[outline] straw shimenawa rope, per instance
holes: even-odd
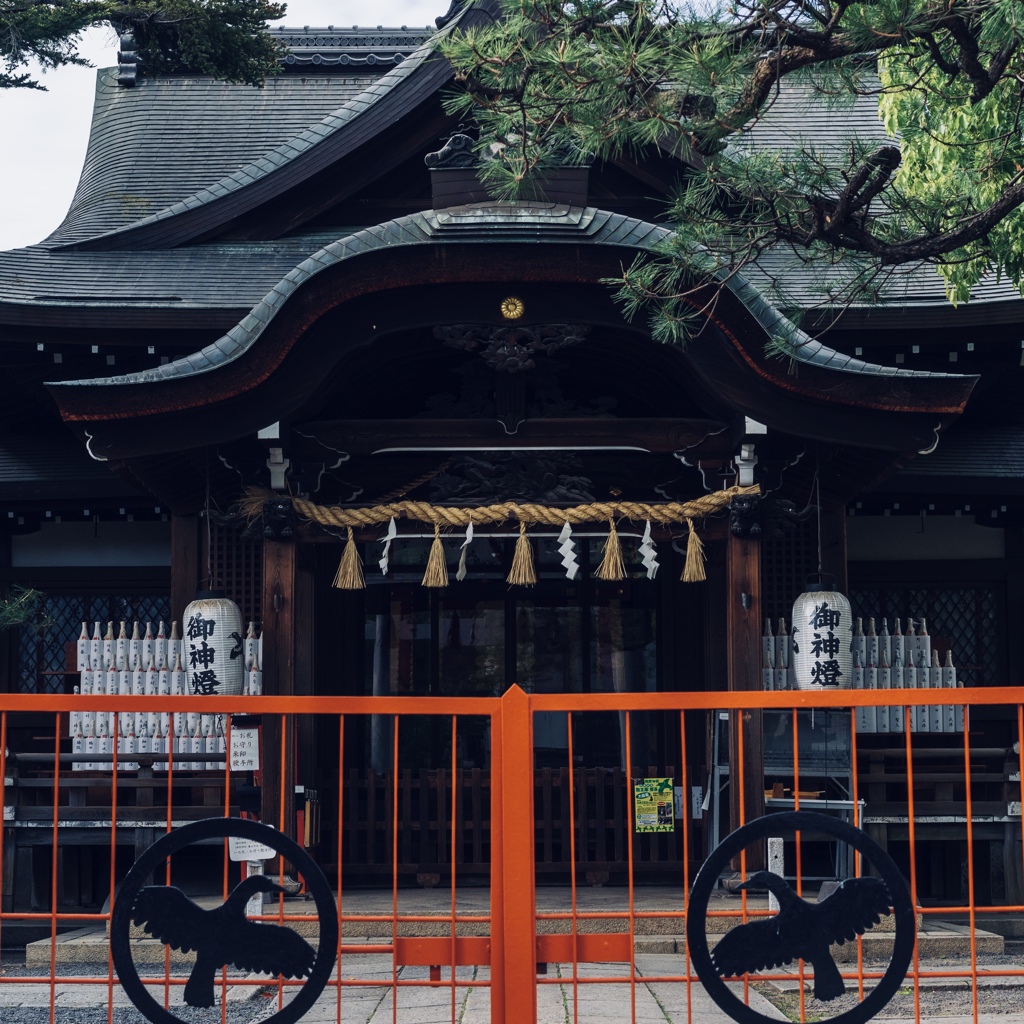
[[[322,506],[301,498],[290,497],[295,513],[323,526],[342,529],[382,525],[392,518],[418,521],[442,528],[466,528],[471,520],[476,527],[513,520],[526,525],[537,524],[561,528],[567,520],[574,526],[585,523],[601,523],[616,519],[647,520],[664,525],[699,519],[728,507],[736,496],[760,494],[759,485],[744,487],[734,487],[704,495],[684,503],[651,504],[632,502],[598,502],[565,508],[529,503],[508,502],[476,507],[441,506],[419,501],[403,501],[365,508]],[[241,502],[241,510],[252,519],[259,517],[266,499],[287,497],[262,489],[250,488]]]
[[[521,527],[508,583],[527,586],[537,583],[531,547],[525,531],[530,523],[558,527],[606,521],[610,527],[603,560],[595,575],[604,580],[620,580],[626,577],[616,519],[647,520],[661,524],[686,522],[689,532],[683,581],[696,583],[705,579],[703,547],[693,521],[728,507],[736,496],[760,493],[758,485],[725,489],[682,503],[649,504],[632,502],[598,502],[567,508],[509,502],[478,507],[439,506],[424,502],[402,501],[365,508],[348,508],[318,505],[303,498],[289,498],[297,514],[324,527],[346,529],[348,537],[334,585],[344,589],[360,589],[365,586],[353,535],[354,528],[377,526],[399,517],[434,525],[434,538],[422,584],[428,587],[446,587],[448,578],[440,529],[494,524],[516,519]],[[251,521],[261,515],[265,500],[283,496],[250,487],[240,505]]]

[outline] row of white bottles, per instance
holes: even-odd
[[[901,632],[899,620],[894,620],[894,633],[889,633],[887,620],[883,617],[881,631],[876,633],[874,618],[870,618],[867,633],[863,627],[863,619],[857,618],[851,642],[853,664],[881,666],[883,654],[890,666],[901,665],[921,668],[930,666],[932,661],[931,639],[924,618],[918,623],[908,618],[906,632]],[[768,690],[795,689],[792,636],[787,631],[786,619],[779,618],[777,632],[773,634],[771,621],[766,618],[762,643],[762,687]],[[856,675],[847,685],[858,687]]]
[[[869,618],[866,632],[862,620],[857,618],[852,643],[854,662],[852,686],[861,689],[957,688],[958,682],[951,651],[947,651],[944,665],[940,664],[938,652],[933,650],[925,619],[916,622],[908,618],[906,631],[902,633],[899,620],[894,619],[894,631],[890,634],[887,620],[882,618],[881,631],[876,631],[875,618]],[[905,732],[944,733],[962,732],[964,727],[963,706],[949,705],[911,707],[908,712],[904,706],[864,707],[857,709],[856,724],[858,732],[873,733]]]
[[[890,634],[886,618],[882,618],[881,631],[876,631],[876,619],[869,618],[866,632],[861,618],[857,618],[852,639],[853,667],[850,685],[856,689],[958,688],[958,682],[951,652],[947,651],[944,665],[939,664],[938,652],[933,651],[925,619],[918,622],[908,618],[906,632],[902,631],[899,620],[894,620],[894,631]],[[905,732],[908,726],[914,732],[945,733],[963,732],[964,726],[963,707],[951,704],[912,708],[908,724],[903,706],[856,708],[857,731],[872,733]],[[762,687],[767,690],[795,689],[792,665],[792,642],[784,619],[779,619],[777,632],[773,633],[770,620],[766,620],[762,644]]]
[[[152,667],[159,670],[173,666],[176,655],[182,655],[182,642],[177,623],[172,623],[169,635],[164,622],[160,621],[154,634],[152,623],[146,623],[144,634],[140,632],[140,623],[135,620],[130,636],[127,631],[127,622],[122,620],[116,637],[113,621],[108,622],[105,634],[101,634],[101,622],[94,622],[92,636],[88,632],[88,624],[84,621],[77,645],[77,672],[132,671],[137,665],[145,671]]]
[[[191,755],[223,752],[223,721],[218,730],[211,724],[223,717],[194,711],[172,713],[156,710],[127,712],[71,711],[69,718],[69,732],[73,754],[82,755],[82,760],[73,762],[73,770],[111,770],[112,761],[90,761],[88,754],[152,754]],[[191,692],[180,639],[173,628],[171,637],[162,638],[162,626],[154,640],[165,639],[166,645],[128,647],[128,668],[93,669],[91,649],[81,672],[81,684],[73,690],[77,694],[92,696],[185,696]],[[252,622],[242,644],[245,661],[245,695],[258,696],[263,692],[261,661],[263,639],[257,636]],[[174,768],[193,770],[222,769],[224,764],[193,758],[173,758]],[[121,770],[137,770],[138,763],[126,760],[118,763]],[[115,645],[108,663],[117,666],[120,652]],[[103,664],[107,650],[101,646],[97,663]],[[165,762],[154,762],[156,770],[167,770]],[[143,667],[143,655],[149,650],[148,666]],[[120,633],[126,634],[124,622]],[[131,643],[135,637],[124,637]]]
[[[894,619],[894,632],[889,634],[887,618],[882,618],[881,630],[876,633],[875,618],[869,618],[866,633],[861,618],[857,618],[851,643],[854,665],[881,667],[884,659],[892,668],[897,665],[920,668],[930,668],[933,658],[931,642],[925,618],[916,623],[913,619],[908,619],[906,632],[901,632],[899,619]],[[858,686],[855,673],[854,687]]]
[[[88,624],[84,621],[77,643],[76,671],[132,671],[139,665],[146,672],[152,667],[158,671],[173,666],[176,655],[186,659],[177,621],[172,622],[169,634],[163,621],[159,622],[155,633],[151,622],[146,622],[144,634],[140,632],[140,622],[135,621],[129,636],[126,620],[121,620],[118,634],[114,636],[114,621],[108,621],[105,635],[101,635],[101,621],[94,622],[92,637],[88,632]],[[246,637],[242,639],[242,653],[245,671],[249,672],[255,663],[262,663],[262,636],[257,636],[254,623],[250,620]]]
[[[113,771],[113,753],[125,756],[125,760],[116,760],[119,771],[137,771],[140,764],[131,758],[141,755],[162,755],[166,760],[155,760],[152,767],[157,771],[167,771],[172,764],[174,770],[207,771],[223,771],[225,767],[226,741],[225,716],[217,714],[150,712],[144,716],[138,733],[135,726],[135,715],[128,713],[115,714],[116,737],[110,730],[107,716],[85,712],[71,712],[72,753],[84,759],[73,763],[73,771],[90,770]],[[103,760],[91,761],[90,756],[107,755]],[[212,755],[221,755],[215,760],[207,760]]]
[[[779,618],[777,634],[773,634],[770,619],[765,619],[764,632],[762,639],[762,689],[767,690],[786,690],[796,688],[792,667],[792,639],[787,631],[785,618]]]

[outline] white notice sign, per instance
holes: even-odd
[[[264,861],[272,859],[277,856],[273,849],[257,841],[229,836],[229,859],[234,862],[255,861]]]
[[[232,728],[230,744],[230,771],[258,771],[260,767],[259,760],[259,728]]]

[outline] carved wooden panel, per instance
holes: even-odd
[[[228,596],[238,604],[242,614],[243,626],[251,620],[259,626],[262,620],[262,541],[243,540],[237,531],[230,528],[212,525],[210,534],[211,554],[210,562],[215,585],[222,586]]]
[[[806,522],[795,524],[794,528],[785,530],[781,536],[764,540],[761,545],[762,569],[761,575],[763,616],[772,620],[773,631],[777,629],[778,619],[784,616],[790,628],[790,614],[794,600],[803,590],[807,575],[816,572],[818,563],[816,521],[813,517]]]

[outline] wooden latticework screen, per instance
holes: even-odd
[[[262,541],[243,540],[235,530],[212,524],[210,532],[211,557],[210,561],[213,576],[219,586],[223,587],[228,597],[236,602],[242,613],[243,625],[253,620],[260,628],[262,611]]]
[[[818,562],[817,547],[817,524],[813,518],[806,522],[797,524],[794,529],[786,530],[782,536],[761,543],[761,571],[763,615],[772,620],[774,630],[780,617],[785,617],[790,627],[789,616],[796,597],[803,592],[807,575],[817,571]]]

